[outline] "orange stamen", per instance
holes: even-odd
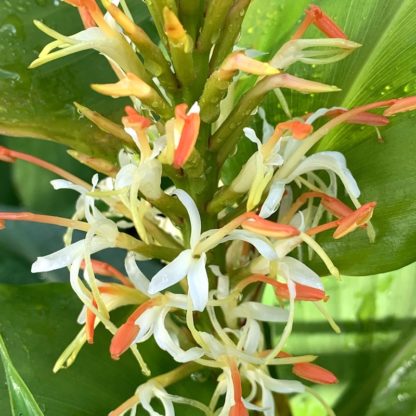
[[[113,34],[114,32],[105,20],[102,12],[95,0],[64,0],[66,3],[78,8],[79,12],[85,28],[93,27],[98,25],[98,26],[109,34]]]
[[[41,159],[28,154],[9,149],[3,146],[0,146],[0,160],[7,162],[12,163],[19,159],[38,166],[46,170],[50,171],[63,178],[75,184],[77,184],[87,189],[91,189],[91,185],[76,176],[57,166],[45,161]]]
[[[275,223],[275,222],[267,220],[261,217],[256,214],[252,214],[250,218],[246,220],[241,224],[242,228],[268,237],[279,238],[285,238],[299,235],[300,231],[291,225]]]
[[[339,220],[339,224],[336,230],[333,235],[334,239],[338,239],[353,231],[357,228],[367,223],[371,218],[373,214],[376,204],[376,202],[370,202],[365,204],[355,211],[349,215]]]
[[[296,40],[303,36],[303,35],[310,25],[313,24],[322,32],[326,35],[331,38],[339,38],[348,39],[346,35],[338,25],[327,15],[323,12],[321,8],[315,5],[311,5],[309,9],[305,11],[306,15],[305,18],[294,35],[292,36],[292,40]]]
[[[391,116],[401,112],[411,111],[416,109],[416,96],[412,96],[410,97],[403,98],[399,99],[393,101],[395,101],[391,107],[386,110],[382,113],[386,116]]]
[[[26,221],[33,222],[44,223],[61,226],[63,227],[76,229],[81,231],[88,232],[90,228],[89,224],[85,222],[54,216],[35,214],[28,212],[0,212],[0,221],[8,220],[17,221]]]
[[[292,369],[293,373],[299,377],[312,382],[319,384],[333,384],[338,382],[338,380],[334,374],[328,370],[322,367],[315,364],[309,363],[295,363]],[[281,351],[278,355],[279,358],[286,358],[291,357],[294,355]]]
[[[363,112],[356,115],[347,120],[347,123],[351,124],[355,124],[373,126],[384,126],[389,124],[389,119],[385,116],[368,112]],[[330,117],[335,117],[341,114],[345,113],[350,110],[335,109],[325,114]]]
[[[200,125],[200,117],[199,112],[194,112],[190,114],[184,114],[187,108],[183,104],[176,107],[175,112],[175,116],[180,120],[184,120],[180,138],[179,143],[175,152],[174,158],[173,165],[176,169],[182,168],[190,156],[195,146],[196,141],[198,137]]]
[[[229,416],[249,416],[248,412],[242,400],[242,392],[241,379],[236,362],[230,358],[229,362],[231,373],[232,380],[233,384],[234,398],[234,404],[230,411]]]
[[[132,313],[124,324],[120,326],[116,333],[114,335],[111,342],[110,348],[110,352],[111,356],[114,360],[118,360],[123,353],[129,349],[134,340],[137,336],[140,330],[140,328],[135,322],[144,312],[151,308],[160,303],[160,297],[154,298],[148,300],[142,304]]]
[[[95,323],[96,315],[88,308],[87,307],[86,318],[85,329],[86,331],[87,341],[89,344],[93,344],[94,340],[94,335]],[[97,309],[97,304],[95,300],[93,300],[93,304]]]
[[[122,118],[123,125],[126,127],[132,128],[136,133],[140,145],[140,149],[143,157],[146,158],[150,157],[151,153],[151,148],[147,137],[144,131],[152,124],[151,120],[139,114],[134,108],[130,106],[126,106],[125,109],[127,116]]]
[[[130,280],[117,269],[111,265],[105,262],[97,260],[91,259],[91,263],[95,274],[99,274],[100,275],[114,278],[120,281],[124,285],[130,287],[134,287]],[[85,269],[85,261],[82,261],[81,266],[82,269]]]
[[[288,285],[277,281],[276,280],[261,274],[255,274],[242,280],[236,287],[237,291],[242,291],[244,288],[253,283],[263,282],[264,283],[269,284],[274,287],[276,296],[282,299],[290,299]],[[327,301],[329,298],[324,291],[304,285],[296,283],[295,285],[296,291],[296,295],[295,300],[304,301],[318,301],[322,300]]]
[[[276,129],[283,131],[287,130],[291,131],[292,134],[295,139],[303,140],[304,139],[311,134],[313,130],[313,126],[310,124],[305,123],[299,120],[291,120],[285,122],[279,123],[276,127]]]

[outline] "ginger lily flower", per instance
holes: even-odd
[[[189,288],[189,295],[194,309],[200,311],[204,310],[208,300],[208,278],[206,268],[206,252],[221,243],[237,239],[246,241],[254,245],[267,258],[272,259],[277,258],[269,243],[264,239],[248,231],[234,230],[244,222],[246,216],[238,218],[219,230],[211,230],[208,234],[201,234],[201,219],[197,206],[190,196],[183,190],[177,189],[171,193],[177,196],[185,207],[188,213],[191,225],[190,248],[183,251],[170,263],[168,264],[153,277],[149,286],[149,293],[154,294],[174,285],[186,276]]]
[[[284,192],[285,185],[291,182],[303,174],[320,170],[324,170],[335,173],[340,179],[351,198],[356,199],[360,196],[360,191],[356,182],[350,171],[347,167],[345,158],[340,152],[328,151],[313,154],[307,157],[298,164],[286,177],[273,180],[271,189],[261,209],[261,215],[267,218],[277,210]]]
[[[184,295],[169,293],[163,295],[159,293],[150,293],[149,289],[150,283],[138,267],[133,253],[129,253],[126,258],[125,263],[126,270],[130,279],[138,290],[150,299],[140,305],[120,327],[114,336],[111,343],[110,352],[113,359],[117,359],[133,344],[141,343],[154,336],[156,342],[161,349],[166,351],[178,362],[185,362],[192,361],[202,356],[204,353],[200,348],[194,347],[185,351],[180,346],[176,338],[171,332],[167,330],[165,322],[169,313],[173,309],[179,309],[186,310],[188,307],[188,298]]]
[[[30,68],[34,68],[43,64],[77,52],[90,49],[94,49],[108,58],[110,62],[115,64],[125,72],[132,72],[145,77],[150,80],[150,77],[147,77],[143,66],[131,47],[123,36],[106,21],[95,1],[88,1],[84,0],[75,3],[76,6],[86,7],[97,26],[90,27],[78,33],[71,36],[66,36],[59,33],[37,20],[34,23],[38,29],[55,39],[54,41],[45,46],[40,53],[38,58],[31,63]],[[91,26],[92,21],[87,26]]]

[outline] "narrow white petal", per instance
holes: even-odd
[[[148,290],[150,294],[154,294],[172,286],[177,283],[187,275],[192,259],[192,254],[191,250],[185,250],[180,253],[173,261],[168,264],[157,273],[153,277],[149,285],[149,289]]]
[[[257,136],[255,132],[252,128],[244,128],[243,130],[246,137],[252,142],[256,144],[259,150],[261,149],[261,142]]]
[[[193,347],[186,351],[181,348],[174,340],[170,335],[165,326],[165,320],[166,316],[169,311],[169,308],[165,308],[160,314],[155,325],[154,332],[154,337],[156,342],[161,349],[168,352],[177,362],[187,362],[192,361],[201,357],[204,353],[201,348]]]
[[[52,186],[55,190],[67,189],[74,190],[79,193],[83,194],[87,192],[87,189],[79,185],[74,184],[71,182],[67,180],[61,179],[55,179],[50,182]]]
[[[133,252],[129,252],[125,259],[125,268],[129,278],[132,282],[136,289],[137,289],[143,293],[149,295],[148,291],[150,282],[148,278],[142,273],[138,266],[136,262],[135,256]]]
[[[221,240],[221,243],[229,241],[238,240],[247,242],[255,247],[262,256],[270,260],[278,259],[274,249],[272,245],[267,238],[261,236],[246,230],[234,230],[226,237]]]
[[[257,302],[244,302],[229,312],[235,317],[245,318],[248,319],[252,319],[265,322],[286,322],[289,316],[288,311],[281,308],[262,304],[263,303]]]
[[[133,181],[134,175],[137,170],[138,166],[132,163],[123,166],[117,174],[115,181],[115,189],[121,189],[126,187],[130,187]]]
[[[85,240],[81,240],[48,255],[42,257],[38,257],[36,261],[32,265],[31,269],[32,273],[43,272],[54,270],[69,266],[73,263],[76,258],[82,257],[85,247]]]
[[[297,177],[310,171],[323,170],[327,170],[335,172],[342,182],[349,194],[355,198],[359,198],[360,192],[357,183],[346,165],[346,159],[341,153],[332,151],[326,151],[313,154],[304,159],[290,175],[285,179],[287,183],[292,181]]]
[[[244,351],[249,354],[254,354],[258,350],[259,344],[262,339],[262,332],[260,326],[256,320],[248,320],[246,324],[249,326],[244,344]]]
[[[312,124],[318,119],[322,117],[329,112],[335,110],[348,110],[342,107],[332,107],[330,108],[323,108],[319,109],[309,116],[306,121],[307,124]]]
[[[190,219],[191,225],[191,231],[190,244],[193,248],[198,242],[200,238],[201,234],[201,220],[199,212],[197,207],[195,203],[191,197],[188,193],[180,189],[177,189],[172,193],[176,195],[181,202],[185,207],[188,213]]]
[[[261,208],[259,215],[264,218],[269,218],[272,214],[276,212],[279,207],[281,201],[284,194],[285,188],[285,182],[279,181],[273,181],[269,193],[266,199]]]
[[[208,301],[208,293],[209,291],[208,278],[206,270],[206,254],[202,253],[200,258],[196,260],[193,259],[190,266],[188,274],[188,278],[189,294],[191,298],[194,310],[200,311],[204,310]]]
[[[150,338],[153,334],[155,324],[159,316],[163,309],[162,307],[158,306],[149,309],[144,312],[134,323],[139,326],[139,331],[133,343],[140,343],[145,341]]]
[[[279,274],[288,280],[291,280],[297,283],[322,290],[324,289],[320,277],[313,271],[297,259],[290,257],[286,257],[279,260],[278,264],[279,270]]]
[[[267,389],[272,391],[276,393],[286,394],[293,393],[301,393],[305,391],[305,386],[301,382],[293,380],[277,380],[261,372],[261,379],[267,387]]]

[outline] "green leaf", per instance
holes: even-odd
[[[416,177],[414,173],[414,155],[416,151],[416,139],[407,133],[414,127],[414,115],[410,114],[393,120],[390,126],[384,129],[384,143],[379,143],[375,138],[368,140],[345,152],[348,164],[362,191],[361,201],[376,201],[377,205],[372,221],[377,233],[375,244],[370,243],[365,231],[359,229],[339,240],[333,240],[331,231],[319,237],[319,241],[342,273],[352,275],[368,275],[397,269],[414,261],[416,256],[416,235],[414,231],[416,226],[416,202],[414,196],[416,192]],[[321,263],[315,258],[312,266],[325,273]]]
[[[29,389],[13,365],[8,353],[2,337],[0,336],[0,355],[3,365],[7,382],[9,393],[10,405],[13,416],[22,415],[43,416],[42,412]]]
[[[31,387],[34,396],[46,416],[91,416],[104,415],[133,395],[136,387],[148,379],[141,374],[137,363],[129,353],[124,354],[119,361],[112,361],[109,354],[110,335],[100,326],[97,330],[94,344],[84,346],[73,366],[56,374],[51,373],[54,363],[63,350],[75,336],[80,328],[75,322],[82,305],[67,284],[51,284],[15,286],[0,285],[0,302],[1,306],[0,331],[3,335],[12,359],[21,375]],[[185,396],[197,388],[199,400],[208,402],[216,377],[197,373],[194,377],[186,379],[168,389],[171,393]],[[153,375],[157,375],[172,369],[175,365],[167,354],[163,352],[152,342],[141,344],[140,350],[151,368]],[[0,414],[7,414],[8,403],[5,399],[5,386],[0,376]],[[180,415],[194,416],[198,414],[193,408],[179,406]],[[115,317],[123,319],[125,311]]]
[[[33,2],[26,0],[17,1],[4,1],[0,3],[0,32],[2,40],[0,49],[0,133],[11,136],[19,136],[53,140],[64,144],[79,151],[94,156],[114,160],[121,146],[119,140],[97,128],[84,118],[80,118],[73,104],[74,100],[108,115],[114,113],[115,109],[123,107],[121,103],[108,97],[104,97],[91,91],[89,85],[94,82],[110,82],[117,80],[104,57],[93,51],[79,53],[48,64],[42,67],[31,70],[27,68],[50,39],[32,24],[35,18],[64,34],[71,35],[83,29],[76,9],[66,4],[52,0],[41,0]],[[144,4],[136,2],[132,10],[136,16],[138,22],[145,22],[148,17]]]

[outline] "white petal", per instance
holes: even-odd
[[[254,354],[258,350],[259,344],[263,337],[262,332],[259,325],[256,320],[249,319],[246,324],[249,326],[244,344],[244,351],[249,354]]]
[[[340,152],[327,151],[325,152],[315,153],[303,160],[286,179],[287,183],[292,181],[297,177],[308,172],[318,170],[327,170],[335,172],[339,177],[349,194],[354,198],[358,198],[360,194],[360,191],[356,182],[347,166],[345,157]]]
[[[200,112],[200,107],[197,101],[191,106],[191,107],[187,113],[188,116],[192,114],[199,114]]]
[[[329,108],[323,108],[319,109],[312,114],[308,117],[305,123],[309,124],[313,124],[315,121],[329,112],[335,110],[347,110],[346,108],[340,107],[333,107]]]
[[[279,274],[288,280],[291,280],[297,283],[322,290],[323,290],[323,285],[319,276],[313,271],[297,259],[290,257],[286,257],[278,261]]]
[[[256,144],[259,150],[261,149],[261,142],[257,136],[255,132],[252,128],[244,128],[243,131],[246,137],[252,142]]]
[[[173,339],[165,327],[165,320],[166,316],[169,311],[169,308],[164,308],[164,309],[157,320],[154,330],[154,337],[156,342],[161,349],[168,352],[177,362],[187,362],[192,361],[201,357],[204,353],[202,349],[195,347],[191,348],[186,351],[181,348]]]
[[[162,165],[159,160],[155,159],[148,159],[143,162],[140,166],[137,172],[137,179],[139,183],[139,188],[145,197],[156,200],[162,196],[161,184],[162,170]]]
[[[130,187],[133,181],[134,175],[137,169],[138,169],[137,165],[133,164],[134,163],[130,163],[128,164],[123,166],[117,174],[115,181],[115,189],[121,189],[126,187]]]
[[[136,289],[137,289],[143,293],[149,295],[148,291],[150,282],[148,278],[142,273],[138,266],[136,262],[135,255],[133,252],[129,252],[125,259],[125,268],[129,278],[132,282]]]
[[[188,193],[180,189],[177,189],[171,193],[176,195],[181,202],[185,207],[188,213],[190,219],[191,225],[191,231],[190,244],[193,248],[198,242],[200,238],[201,234],[201,220],[199,212],[197,207],[195,203],[191,197]]]
[[[55,190],[67,189],[74,190],[80,193],[81,194],[85,194],[88,190],[79,185],[73,184],[72,182],[62,179],[55,179],[50,182],[52,186]]]
[[[38,257],[36,261],[32,265],[31,269],[32,273],[43,272],[54,270],[69,266],[73,263],[76,258],[82,258],[85,247],[85,240],[81,240],[61,249],[44,257]]]
[[[277,211],[278,208],[284,194],[285,188],[285,182],[279,181],[273,181],[268,195],[266,199],[261,208],[260,214],[259,215],[264,218],[267,218]]]
[[[153,335],[155,323],[156,323],[159,316],[163,309],[162,307],[152,307],[144,312],[134,323],[139,326],[139,331],[133,343],[140,343],[145,341]]]
[[[154,396],[155,396],[156,388],[153,383],[149,382],[142,385],[136,390],[136,395],[141,398],[140,399],[140,403],[143,408],[151,415],[149,416],[162,416],[161,414],[155,411],[151,405],[151,401]]]
[[[206,270],[206,254],[202,253],[200,258],[196,260],[192,260],[188,273],[188,278],[189,294],[191,298],[194,310],[200,311],[204,310],[208,301],[208,295],[209,289],[208,282],[208,278]]]
[[[262,256],[270,260],[274,260],[278,258],[273,247],[267,238],[261,236],[246,230],[233,230],[228,236],[221,240],[221,243],[226,241],[239,240],[247,242],[255,247]]]
[[[261,375],[261,379],[267,387],[267,389],[277,393],[287,394],[292,393],[301,393],[305,391],[304,385],[298,381],[292,380],[277,380],[263,373]]]
[[[243,193],[248,192],[253,182],[256,175],[257,167],[257,160],[259,156],[258,151],[251,156],[242,168],[236,178],[235,177],[230,186],[233,191],[237,193]]]
[[[229,312],[235,317],[245,318],[257,320],[265,322],[285,322],[288,320],[289,312],[281,308],[276,307],[267,305],[257,302],[243,302],[231,311]]]
[[[77,319],[77,323],[81,325],[85,324],[86,320],[86,316],[87,310],[86,306],[84,305],[79,314]]]
[[[180,253],[173,261],[168,264],[153,276],[148,289],[150,294],[154,294],[172,286],[177,283],[187,275],[192,259],[192,254],[191,250],[185,250]]]

